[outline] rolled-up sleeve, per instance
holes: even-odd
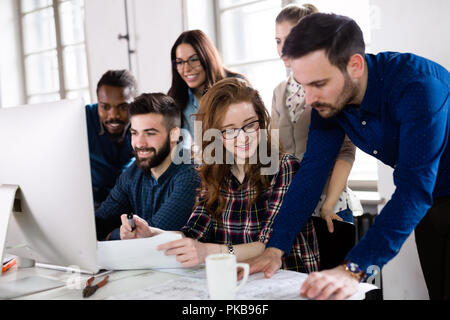
[[[347,135],[346,135],[340,151],[337,157],[337,159],[342,160],[344,160],[353,165],[353,164],[355,160],[356,148]]]

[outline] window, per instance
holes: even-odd
[[[218,0],[218,23],[217,23],[220,42],[218,47],[222,54],[224,64],[233,70],[240,72],[246,75],[254,87],[258,89],[267,108],[270,113],[273,90],[277,84],[286,78],[286,71],[284,65],[277,54],[275,42],[275,26],[274,21],[276,16],[281,9],[281,0],[264,0],[260,1],[230,0]]]
[[[83,97],[86,102],[90,101],[84,33],[84,0],[21,0],[19,6],[21,25],[23,56],[26,102],[31,103],[45,102],[79,97]]]
[[[348,0],[344,2],[332,0],[309,0],[304,2],[284,0],[216,0],[216,33],[217,45],[222,55],[224,64],[230,68],[246,75],[254,87],[258,89],[267,108],[270,113],[273,90],[277,84],[286,78],[286,70],[276,51],[275,38],[275,18],[283,6],[292,3],[310,3],[314,5],[322,12],[331,12],[348,16],[354,19],[363,31],[368,52],[370,48],[370,11],[369,0]],[[377,171],[377,160],[357,149],[355,162],[349,178],[351,186],[357,189],[369,191],[376,191]]]

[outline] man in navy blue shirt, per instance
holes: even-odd
[[[128,113],[128,105],[134,98],[136,94],[136,81],[132,74],[126,70],[109,70],[102,76],[97,85],[97,94],[98,104],[86,105],[86,110],[90,157],[91,175],[95,208],[98,208],[106,198],[113,187],[118,177],[129,164],[132,157],[132,151],[130,140]]]
[[[423,271],[431,299],[450,299],[450,198],[449,89],[450,77],[448,71],[436,63],[415,55],[387,52],[376,55],[366,54],[362,31],[351,18],[330,14],[314,14],[303,19],[291,30],[283,48],[283,55],[289,60],[295,79],[304,87],[306,94],[306,103],[313,107],[307,149],[299,169],[286,195],[280,211],[273,225],[273,233],[263,254],[251,261],[251,272],[264,271],[268,278],[281,266],[281,256],[290,251],[294,239],[313,211],[346,134],[356,146],[393,168],[396,190],[365,235],[348,254],[344,263],[338,267],[309,275],[300,289],[300,294],[305,297],[319,299],[343,299],[356,292],[357,285],[370,265],[382,267],[397,254],[407,237],[416,227],[416,240]]]
[[[180,134],[181,112],[172,98],[161,93],[143,94],[135,99],[128,107],[130,122],[131,142],[136,161],[123,172],[108,197],[96,212],[97,236],[99,240],[120,240],[121,214],[133,213],[146,220],[149,225],[164,230],[178,230],[185,225],[191,214],[195,203],[196,190],[200,185],[200,179],[194,167],[191,163],[174,164],[172,157],[179,148],[177,144]],[[134,235],[139,238],[139,234]]]

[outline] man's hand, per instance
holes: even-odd
[[[270,247],[271,248],[266,248],[264,252],[260,255],[245,262],[249,263],[250,267],[250,274],[260,272],[264,272],[266,278],[271,278],[276,271],[281,268],[282,264],[281,258],[284,252],[276,248]]]
[[[333,221],[331,220],[336,220],[343,221],[343,219],[336,214],[333,209],[325,205],[323,205],[320,211],[320,214],[321,218],[325,220],[327,224],[328,231],[331,233],[335,232],[334,231]]]
[[[358,282],[355,278],[346,271],[344,266],[341,265],[333,269],[311,273],[307,278],[300,289],[300,295],[306,298],[312,299],[323,300],[327,299],[338,300],[346,299],[357,292]]]
[[[155,235],[151,230],[147,222],[143,219],[136,215],[133,215],[133,219],[136,227],[134,231],[130,231],[133,230],[128,222],[127,215],[123,214],[121,217],[122,224],[120,228],[120,236],[121,240],[141,238],[146,238],[151,237]]]

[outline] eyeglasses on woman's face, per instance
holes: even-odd
[[[199,67],[201,64],[200,58],[196,55],[190,57],[186,60],[183,60],[179,58],[175,59],[173,62],[175,66],[178,70],[182,70],[183,69],[185,64],[187,63],[189,67],[194,69],[195,68]]]
[[[246,133],[253,133],[259,130],[260,126],[259,120],[256,120],[251,122],[240,128],[234,128],[228,129],[221,131],[223,138],[227,140],[235,139],[239,134],[241,130],[245,132]]]

